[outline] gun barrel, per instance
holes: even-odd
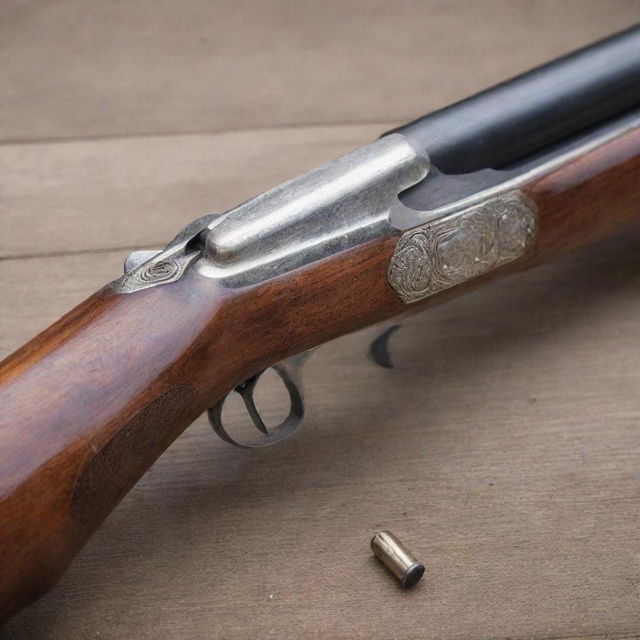
[[[434,165],[444,173],[461,174],[488,168],[499,169],[528,155],[640,106],[640,25],[627,30],[537,68],[455,104],[427,115],[396,130],[405,135],[423,151],[428,153]]]

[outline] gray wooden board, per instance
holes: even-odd
[[[202,418],[183,434],[116,509],[53,591],[13,619],[0,633],[11,640],[98,638],[628,638],[640,636],[640,323],[640,233],[639,229],[542,268],[511,278],[407,320],[391,342],[397,370],[378,369],[365,356],[374,328],[326,345],[311,358],[307,374],[309,422],[296,438],[258,453],[237,450],[216,439]],[[216,4],[220,21],[237,27],[252,6],[258,15],[244,30],[280,28],[281,40],[240,42],[213,20],[213,3],[101,3],[88,8],[77,2],[5,2],[1,9],[8,63],[3,68],[5,139],[32,142],[0,146],[2,211],[0,221],[0,356],[4,356],[119,273],[128,249],[162,244],[189,219],[207,211],[222,210],[290,176],[375,137],[386,126],[630,22],[638,2],[385,3],[301,4],[331,47],[301,31],[298,4]],[[384,526],[404,539],[428,568],[416,589],[404,593],[369,554],[369,537]],[[233,87],[222,94],[196,81],[214,44],[199,41],[208,25],[219,57],[240,61]],[[334,73],[318,68],[303,92],[288,84],[322,45]],[[274,72],[265,88],[245,69],[260,46]],[[260,396],[266,412],[277,412],[281,392],[269,378]],[[417,65],[404,69],[397,62],[421,57],[428,91],[412,93]],[[376,88],[344,84],[364,67],[376,71]],[[237,107],[249,81],[258,91],[244,112]],[[246,130],[178,136],[176,132],[231,127]],[[113,136],[57,142],[37,138]],[[344,119],[382,124],[335,125]],[[288,105],[279,110],[268,102],[275,96]],[[385,54],[394,73],[378,66]],[[157,110],[147,109],[154,95],[160,96]],[[239,406],[232,405],[230,419],[240,419]],[[155,65],[154,51],[170,66]],[[422,25],[432,35],[418,39]],[[358,58],[356,45],[370,48]],[[455,53],[456,66],[443,64]]]
[[[0,221],[0,257],[55,254],[78,251],[164,246],[178,231],[195,217],[212,212],[222,212],[296,175],[377,138],[391,123],[373,125],[331,126],[308,127],[283,131],[278,129],[210,134],[200,134],[100,140],[79,140],[45,144],[39,143],[0,145],[0,191],[4,207]]]
[[[0,126],[0,140],[10,140],[217,130],[297,124],[405,120],[421,115],[637,21],[640,14],[639,0],[448,0],[279,0],[273,3],[256,0],[150,0],[94,2],[79,0],[4,0],[0,5],[2,102],[5,106]]]

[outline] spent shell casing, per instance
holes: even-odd
[[[388,531],[380,531],[374,535],[371,541],[371,549],[376,556],[396,577],[400,582],[403,588],[409,588],[417,583],[421,578],[424,573],[425,568],[402,543],[395,535]]]

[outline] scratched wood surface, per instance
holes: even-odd
[[[502,282],[409,320],[392,341],[397,370],[378,369],[365,356],[372,329],[325,346],[314,355],[308,369],[309,424],[295,439],[258,453],[235,450],[215,438],[202,418],[180,437],[105,523],[55,589],[0,630],[1,638],[426,638],[628,638],[640,636],[640,323],[640,228],[564,260]],[[7,354],[119,272],[123,258],[132,248],[158,246],[196,214],[224,209],[292,175],[369,140],[396,121],[412,117],[630,23],[640,15],[639,2],[548,2],[154,3],[9,2],[0,6],[3,54],[0,165],[0,358]],[[401,536],[428,567],[422,584],[403,593],[370,556],[368,538],[382,526]],[[260,397],[267,411],[276,412],[280,392],[269,379]]]

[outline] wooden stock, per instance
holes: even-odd
[[[640,131],[633,131],[523,187],[539,208],[540,228],[536,251],[531,257],[413,306],[404,305],[386,282],[386,270],[399,237],[397,233],[252,288],[234,291],[220,289],[213,281],[190,271],[178,282],[130,294],[117,295],[107,286],[0,364],[0,618],[8,616],[52,586],[87,538],[161,453],[199,415],[245,378],[285,357],[383,319],[448,299],[495,277],[523,269],[610,234],[640,216]]]

